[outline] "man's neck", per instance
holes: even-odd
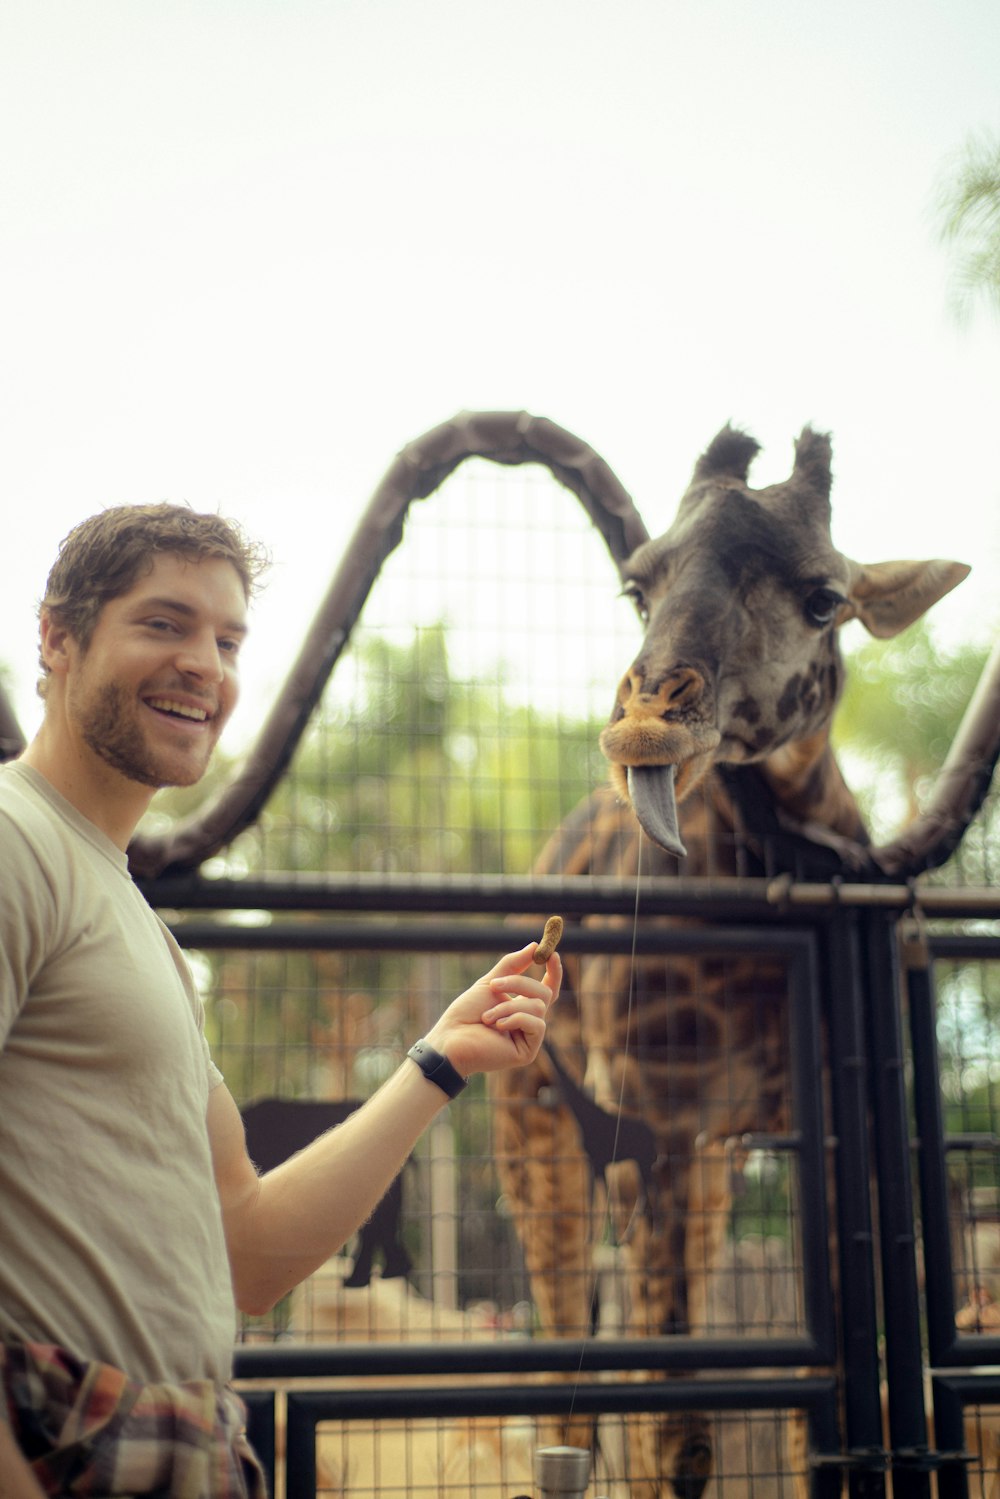
[[[62,747],[56,749],[44,724],[19,759],[45,778],[57,792],[100,830],[120,849],[125,852],[139,822],[149,806],[155,791],[140,784],[132,782],[104,762],[84,745],[73,745],[68,751]]]

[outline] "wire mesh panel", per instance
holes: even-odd
[[[995,1499],[1000,1489],[1000,1384],[995,1369],[975,1374],[936,1374],[931,1381],[932,1400],[939,1433],[938,1443],[946,1448],[939,1474],[938,1491],[942,1499],[968,1494],[973,1499]]]
[[[462,1420],[321,1423],[316,1430],[317,1495],[333,1499],[409,1499],[417,1495],[443,1499],[511,1499],[514,1495],[535,1493],[534,1456],[539,1447],[538,1423],[530,1417],[498,1419],[480,1415]],[[717,1483],[729,1499],[744,1499],[761,1492],[788,1499],[798,1492],[807,1475],[790,1467],[786,1448],[784,1412],[746,1412],[714,1415],[711,1424],[714,1449],[719,1453]],[[609,1415],[601,1421],[599,1450],[594,1455],[587,1492],[615,1499],[630,1499],[635,1492],[628,1449],[645,1425],[651,1433],[652,1417],[637,1417],[630,1422]]]
[[[939,961],[936,966],[937,1037],[949,1206],[955,1325],[959,1335],[977,1333],[1000,1338],[1000,986],[1000,944],[995,943],[993,956],[976,955]],[[980,938],[977,947],[989,945]]]
[[[533,465],[511,471],[471,459],[435,493],[409,510],[405,541],[387,560],[286,778],[258,821],[213,867],[214,872],[282,869],[425,875],[446,872],[525,873],[560,818],[606,774],[596,737],[610,710],[614,688],[639,632],[633,609],[619,597],[616,569],[579,504],[545,470]]]
[[[461,1420],[356,1422],[324,1423],[316,1432],[317,1494],[342,1499],[385,1499],[389,1496],[406,1499],[416,1495],[459,1496],[475,1495],[479,1499],[501,1499],[534,1489],[533,1460],[536,1439],[535,1424],[531,1419],[477,1417]]]
[[[996,1499],[1000,1491],[1000,1405],[977,1404],[967,1406],[965,1413],[965,1446],[970,1458],[967,1470],[970,1499]]]
[[[241,1107],[263,1099],[308,1100],[353,1108],[399,1065],[408,1046],[440,1008],[442,997],[460,990],[486,958],[472,954],[226,948],[190,953],[206,998],[208,1034],[214,1054]],[[349,1245],[346,1259],[255,1331],[311,1337],[426,1334],[443,1308],[464,1313],[450,1331],[480,1336],[530,1334],[537,1320],[511,1217],[514,1208],[497,1177],[493,1103],[482,1078],[476,1078],[460,1101],[421,1141],[405,1171],[399,1219],[367,1227],[365,1296],[341,1306],[332,1292],[349,1277],[360,1246]],[[795,1336],[805,1331],[801,1284],[801,1214],[798,1154],[769,1127],[767,1068],[774,1063],[762,1041],[756,1078],[744,1074],[740,1124],[720,1150],[700,1146],[701,1158],[663,1161],[663,1180],[693,1169],[688,1272],[711,1284],[697,1330],[716,1335]],[[593,1287],[587,1291],[588,1314],[607,1334],[623,1335],[632,1325],[628,1278],[620,1244],[637,1226],[615,1216],[587,1154],[589,1119],[572,1119],[573,1160],[548,1159],[553,1172],[574,1170],[587,1187],[574,1207],[594,1248]],[[690,1122],[692,1137],[718,1138],[718,1113],[736,1106],[724,1089],[733,1079],[723,1066]],[[715,1005],[741,1006],[738,963],[713,960]],[[642,1074],[643,1040],[636,1044],[636,1094],[622,1120],[619,1161],[627,1157],[627,1121],[650,1111]],[[405,1279],[375,1303],[367,1276],[406,1275]],[[662,1080],[668,1108],[679,1114],[685,1083]],[[793,1125],[791,1078],[784,1078],[775,1104]],[[697,1036],[673,1043],[693,1062],[699,1053]],[[760,1011],[750,1022],[760,1039],[768,1035]],[[399,1298],[406,1283],[420,1299]],[[543,1150],[544,1122],[535,1144]],[[663,1201],[649,1210],[667,1212]]]

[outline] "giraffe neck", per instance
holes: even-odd
[[[866,845],[869,839],[859,807],[845,781],[830,744],[828,730],[824,729],[806,739],[783,746],[761,763],[761,772],[780,809],[807,831],[811,827]]]

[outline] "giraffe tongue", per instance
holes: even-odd
[[[680,838],[675,793],[675,765],[628,767],[627,782],[634,812],[642,828],[653,841],[678,858],[685,856],[687,851]]]

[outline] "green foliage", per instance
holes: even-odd
[[[984,646],[965,644],[945,649],[936,641],[925,618],[894,639],[887,641],[868,640],[848,657],[848,680],[836,719],[835,738],[840,744],[853,744],[889,763],[895,761],[913,778],[931,773],[943,760],[980,675],[988,653]]]
[[[597,748],[598,724],[566,720],[539,707],[515,703],[501,676],[492,681],[458,681],[450,666],[444,627],[416,629],[411,638],[399,644],[380,636],[359,641],[352,654],[353,682],[347,691],[348,666],[321,707],[286,776],[266,807],[258,829],[239,843],[248,868],[423,873],[526,872],[545,837],[604,773]]]
[[[995,1205],[1000,1199],[1000,1063],[995,1040],[1000,1029],[1000,964],[993,961],[937,963],[937,1028],[945,1134],[965,1138],[965,1148],[950,1155],[950,1165],[953,1181],[967,1197],[986,1193]]]
[[[936,212],[942,238],[951,249],[953,257],[952,304],[959,321],[967,321],[976,300],[982,298],[996,313],[1000,313],[1000,138],[983,133],[969,137],[955,162],[950,163],[938,189]]]
[[[979,678],[988,653],[985,646],[965,644],[944,648],[937,642],[925,618],[919,620],[900,636],[888,641],[868,640],[847,656],[847,684],[834,721],[832,738],[839,755],[850,766],[848,778],[877,836],[895,829],[916,812],[922,795],[945,758]]]

